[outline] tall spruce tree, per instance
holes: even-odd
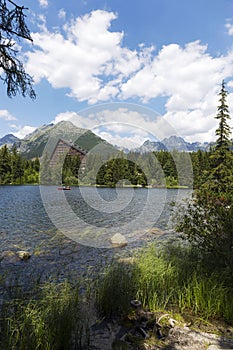
[[[211,155],[211,162],[208,174],[205,174],[204,180],[198,190],[194,193],[192,201],[187,206],[179,219],[177,230],[183,232],[183,237],[189,241],[192,245],[197,246],[199,251],[202,252],[204,257],[207,258],[208,264],[212,264],[213,268],[227,268],[233,264],[233,169],[233,156],[230,147],[230,127],[228,123],[230,116],[226,102],[227,92],[223,80],[220,94],[219,105],[216,118],[219,120],[219,125],[216,131],[217,140]]]
[[[229,107],[228,106],[226,100],[228,93],[225,87],[225,83],[223,80],[221,90],[219,94],[220,97],[219,102],[220,103],[217,109],[217,115],[215,118],[220,121],[215,133],[217,137],[216,144],[213,150],[211,157],[211,164],[210,173],[207,182],[207,188],[213,192],[218,195],[220,194],[227,197],[231,196],[233,181],[233,176],[232,172],[233,166],[233,157],[231,149],[231,129],[228,123],[230,119]]]
[[[218,107],[218,112],[216,117],[215,118],[219,120],[219,125],[215,132],[217,137],[215,149],[219,149],[223,152],[224,152],[229,149],[230,143],[231,129],[227,122],[230,118],[230,115],[228,106],[226,100],[228,93],[225,88],[225,83],[223,79],[221,90],[219,94],[220,98],[219,100],[220,104]]]

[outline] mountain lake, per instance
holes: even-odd
[[[192,191],[187,189],[107,188],[83,187],[72,187],[70,191],[58,191],[57,186],[0,186],[0,250],[1,284],[8,290],[15,286],[28,289],[34,283],[42,283],[49,280],[61,281],[67,278],[71,279],[80,276],[91,276],[111,260],[120,256],[130,256],[135,249],[157,239],[159,241],[176,235],[172,229],[172,217],[175,206],[184,199],[191,196]],[[117,248],[111,248],[111,237],[117,234],[122,236],[129,242],[125,247]],[[28,251],[31,259],[25,260],[19,259],[18,251]],[[7,290],[0,290],[3,295]]]

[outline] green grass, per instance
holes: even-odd
[[[73,287],[67,282],[58,284],[50,283],[44,285],[42,291],[37,294],[37,298],[26,301],[22,299],[11,303],[4,311],[5,317],[1,324],[2,332],[1,347],[6,350],[11,349],[28,350],[32,349],[37,350],[53,350],[62,349],[67,350],[75,347],[77,349],[89,349],[89,335],[88,320],[81,306],[82,302],[79,296],[78,287]]]
[[[134,271],[130,263],[121,262],[117,262],[106,268],[104,272],[100,275],[96,282],[95,286],[96,294],[96,302],[97,308],[101,314],[108,317],[112,317],[120,315],[123,316],[128,312],[130,307],[129,300],[134,297],[136,290],[134,284],[135,276],[133,276]]]
[[[138,251],[132,259],[123,259],[112,262],[98,277],[94,283],[82,280],[79,285],[72,285],[68,282],[60,283],[48,283],[37,288],[30,298],[19,291],[15,296],[3,309],[0,325],[0,348],[6,350],[52,350],[69,349],[88,350],[90,346],[90,322],[89,317],[91,310],[89,301],[94,299],[101,317],[123,317],[131,314],[130,300],[135,299],[140,300],[144,309],[155,311],[163,311],[171,313],[178,312],[182,315],[194,315],[206,321],[213,319],[223,320],[233,325],[233,286],[231,270],[219,271],[213,263],[209,263],[201,257],[199,252],[187,245],[166,244],[158,247],[153,244]],[[81,296],[79,290],[83,291]]]
[[[212,266],[212,270],[203,266],[198,252],[187,246],[172,245],[168,245],[162,248],[156,248],[153,244],[145,249],[141,250],[135,258],[133,264],[129,265],[122,263],[114,262],[100,278],[97,288],[97,305],[104,315],[109,315],[113,313],[120,315],[128,311],[131,299],[137,299],[141,301],[144,307],[153,311],[161,310],[170,311],[178,309],[181,313],[187,311],[194,315],[198,315],[206,320],[211,318],[222,319],[233,325],[233,295],[232,291],[233,287],[227,280],[223,274],[215,271],[214,266]]]

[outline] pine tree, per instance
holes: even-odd
[[[6,144],[0,150],[0,184],[5,184],[10,182],[11,166],[11,158],[9,150]]]
[[[203,256],[206,257],[208,262],[213,264],[213,267],[218,268],[232,266],[233,262],[233,190],[233,156],[230,147],[230,127],[228,123],[230,116],[226,102],[227,91],[223,80],[220,93],[219,106],[216,118],[219,120],[219,125],[216,131],[217,138],[215,147],[211,152],[210,158],[211,160],[207,177],[205,173],[204,182],[195,193],[192,200],[186,208],[179,221],[177,229],[182,232],[185,238],[189,240],[192,245],[196,246],[199,250],[203,252]]]
[[[207,182],[209,189],[210,190],[217,195],[223,195],[229,197],[232,191],[233,179],[232,168],[233,170],[233,157],[231,149],[231,129],[227,121],[230,120],[230,115],[228,106],[226,102],[227,95],[228,93],[225,88],[225,83],[223,80],[221,90],[219,94],[220,98],[219,101],[220,103],[217,109],[217,117],[215,118],[219,120],[219,125],[215,132],[217,137],[216,144],[213,150],[210,158],[211,162],[210,173]]]
[[[11,158],[11,183],[14,184],[20,184],[24,172],[23,169],[22,165],[22,161],[21,157],[17,151],[17,150],[16,146],[14,146],[12,151]]]
[[[216,135],[218,138],[216,141],[216,145],[215,147],[217,151],[219,149],[224,152],[229,149],[230,143],[231,129],[227,122],[230,118],[230,115],[228,106],[226,102],[226,100],[228,93],[225,88],[225,83],[223,79],[221,90],[219,94],[220,98],[219,100],[220,104],[218,107],[218,112],[216,117],[215,118],[219,120],[219,126],[216,130]]]

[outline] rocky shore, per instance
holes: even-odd
[[[32,249],[15,242],[7,242],[7,236],[1,248],[0,259],[1,276],[0,281],[0,306],[13,299],[19,290],[29,298],[33,291],[35,286],[49,281],[54,282],[59,282],[67,279],[72,282],[76,282],[79,278],[92,279],[105,266],[115,259],[133,254],[133,250],[128,247],[112,249],[98,249],[79,245],[61,234],[57,233],[54,237],[47,237],[37,246]],[[169,315],[151,313],[131,305],[135,310],[135,317],[130,320],[105,320],[99,321],[93,311],[92,322],[90,328],[90,350],[132,349],[139,350],[173,349],[180,350],[204,350],[233,349],[233,328],[222,325],[207,327],[203,324],[199,327],[196,321],[187,323],[174,319]],[[161,236],[161,232],[154,230],[153,235]],[[147,237],[145,241],[152,239]]]

